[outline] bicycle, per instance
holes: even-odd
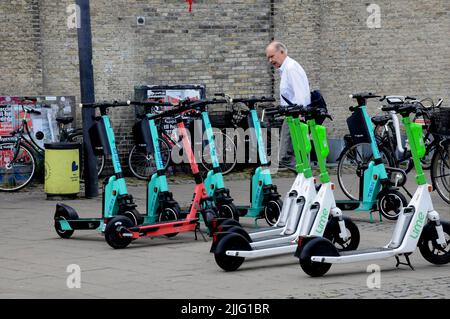
[[[160,119],[157,124],[160,135],[159,141],[164,170],[168,167],[176,165],[172,160],[171,155],[173,149],[183,150],[182,144],[176,130],[171,130],[174,124],[171,118],[167,119]],[[144,148],[138,144],[133,146],[128,155],[128,166],[132,174],[139,179],[146,180],[156,172],[156,167],[154,157],[152,153],[148,153]],[[230,173],[236,164],[236,146],[232,138],[227,135],[221,130],[214,130],[215,140],[218,146],[222,146],[217,149],[219,159],[224,159],[225,154],[233,154],[231,161],[220,161],[220,165],[223,175]],[[211,170],[212,164],[209,156],[209,152],[201,147],[200,152],[196,154],[197,158],[201,159],[201,165],[204,172]],[[193,132],[192,125],[196,125],[189,115],[183,115],[182,118],[184,121],[189,123],[191,133]],[[148,110],[148,113],[155,114],[159,114],[164,111],[159,107],[153,107]]]
[[[372,117],[372,121],[375,126],[375,133],[378,143],[388,150],[390,155],[392,155],[392,161],[395,167],[399,167],[404,166],[406,174],[411,170],[413,166],[411,154],[408,143],[404,147],[401,136],[399,121],[396,113],[390,110],[387,115],[383,115]],[[428,130],[430,123],[430,118],[426,112],[420,112],[419,114],[415,114],[413,122],[420,124],[422,124],[424,131],[424,140],[426,147],[426,154],[421,160],[422,169],[431,169],[431,161],[434,151],[433,137]],[[384,96],[380,101],[386,100],[389,104],[395,104],[410,101],[417,101],[417,98],[406,96]],[[439,108],[442,103],[442,99],[441,98],[435,106],[432,100],[427,98],[420,101],[421,110]],[[421,103],[427,100],[431,100],[431,106],[426,107]]]
[[[422,167],[429,167],[431,170],[431,179],[434,188],[445,202],[450,203],[450,174],[449,151],[450,143],[449,139],[450,133],[449,129],[450,125],[450,110],[445,108],[441,108],[442,100],[441,98],[437,104],[432,103],[429,107],[423,106],[423,101],[418,101],[411,97],[391,96],[385,96],[380,101],[386,100],[388,104],[393,105],[405,103],[406,100],[414,101],[418,106],[418,110],[414,117],[413,121],[422,124],[424,128],[424,140],[426,153],[421,162]],[[400,148],[401,145],[400,130],[397,116],[395,112],[389,112],[390,114],[371,118],[372,122],[379,127],[374,130],[379,133],[376,138],[385,163],[392,168],[399,167],[401,162],[411,161],[411,153],[408,146]],[[345,195],[354,200],[355,193],[352,188],[352,185],[357,185],[350,180],[344,181],[343,174],[348,172],[351,166],[356,167],[354,172],[358,177],[364,169],[366,163],[370,160],[372,154],[369,148],[365,146],[364,141],[358,141],[347,146],[341,153],[338,168],[338,181]],[[407,165],[406,171],[410,171],[412,162]],[[396,153],[401,155],[394,156]]]
[[[370,117],[374,126],[375,138],[383,161],[387,167],[402,169],[407,174],[413,167],[411,154],[408,144],[403,147],[403,143],[401,138],[399,121],[395,112],[389,112],[389,114]],[[358,196],[359,190],[356,178],[359,179],[368,162],[374,158],[369,143],[364,136],[357,136],[347,135],[344,137],[346,145],[339,156],[338,161],[337,175],[340,186],[346,196],[354,201]],[[380,101],[386,100],[388,104],[394,104],[402,102],[406,100],[415,100],[415,98],[404,96],[383,96]],[[427,132],[424,136],[424,140],[427,146],[427,154],[422,160],[423,167],[426,162],[425,158],[433,153],[434,147],[431,142],[432,136]],[[415,115],[415,123],[421,115]],[[405,189],[409,196],[411,194]],[[403,181],[399,179],[397,182]]]
[[[43,132],[39,131],[35,133],[35,138],[33,136],[28,123],[27,115],[32,114],[40,115],[42,113],[26,105],[35,105],[36,99],[24,98],[21,102],[23,113],[20,126],[11,132],[11,136],[5,137],[0,137],[0,191],[9,192],[17,191],[24,188],[32,181],[36,174],[39,163],[43,160],[45,151],[35,139],[40,140],[44,138]],[[65,126],[73,122],[73,117],[56,117],[60,134],[59,142],[83,143],[82,129],[66,129]],[[104,155],[98,158],[98,174],[100,175],[104,166]],[[80,175],[80,180],[82,180],[83,155],[81,150]],[[41,108],[49,108],[51,107],[42,103]]]

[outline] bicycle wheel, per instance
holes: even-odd
[[[15,142],[0,142],[0,191],[10,192],[20,190],[29,184],[33,178],[36,170],[36,161],[34,153],[29,147],[22,143],[18,144],[18,148]]]
[[[373,160],[373,155],[370,143],[358,143],[344,148],[339,157],[339,161],[337,171],[337,176],[340,187],[346,196],[350,199],[355,200],[359,200],[359,186],[361,181],[360,178],[364,173],[364,171],[367,167],[368,163]],[[394,166],[394,160],[384,148],[379,149],[383,163],[388,166]]]
[[[450,204],[450,140],[446,140],[442,145],[442,147],[437,146],[434,152],[431,166],[431,177],[433,186],[444,201]]]
[[[131,150],[128,157],[128,166],[133,175],[139,179],[146,180],[153,174],[156,172],[156,165],[153,153],[147,153],[145,149],[135,145]],[[164,169],[166,169],[169,163],[171,150],[168,143],[163,139],[159,138],[160,152],[162,159]]]
[[[69,137],[69,141],[72,142],[81,144],[80,153],[80,182],[84,182],[84,164],[83,143],[83,137],[82,133],[78,133],[74,135]],[[105,163],[105,155],[97,155],[97,176],[101,175],[103,171]]]
[[[214,138],[216,149],[217,157],[219,161],[219,165],[221,169],[223,176],[231,172],[235,166],[237,161],[236,150],[236,145],[231,137],[227,135],[221,131],[214,131]],[[202,165],[205,170],[208,171],[213,169],[209,145],[208,145],[203,149],[202,161]]]

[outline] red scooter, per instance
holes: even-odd
[[[188,212],[185,212],[186,218],[174,221],[170,221],[140,225],[135,225],[131,219],[126,216],[117,216],[110,220],[106,226],[105,231],[105,239],[110,246],[116,249],[125,248],[134,240],[144,237],[152,237],[190,231],[199,231],[200,223],[199,212],[211,234],[211,229],[210,225],[212,220],[218,217],[218,213],[217,209],[214,205],[213,198],[208,196],[194,155],[188,133],[183,121],[181,115],[193,111],[192,107],[188,105],[182,105],[183,106],[148,117],[155,120],[166,117],[175,117],[177,120],[177,127],[182,143],[184,152],[186,153],[196,184],[192,203]]]

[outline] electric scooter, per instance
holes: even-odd
[[[173,195],[169,190],[166,176],[166,172],[164,167],[159,144],[157,127],[151,113],[147,113],[142,119],[135,124],[133,131],[136,143],[141,147],[145,147],[147,154],[152,153],[155,160],[156,172],[150,178],[147,183],[147,206],[144,224],[148,224],[165,221],[181,219],[181,209],[178,203],[173,199]],[[169,103],[165,103],[149,101],[138,102],[134,100],[131,104],[148,107],[153,106],[174,106]]]
[[[208,195],[213,198],[218,209],[218,213],[220,218],[239,220],[239,216],[237,208],[233,203],[233,198],[231,198],[229,189],[225,187],[225,183],[219,163],[213,131],[208,112],[208,105],[213,104],[221,104],[226,103],[226,100],[218,99],[204,99],[200,100],[185,100],[180,104],[184,107],[198,111],[193,113],[193,114],[201,117],[202,121],[194,121],[194,125],[199,122],[203,123],[201,132],[205,131],[209,148],[209,152],[213,170],[208,171],[204,181]],[[203,134],[201,140],[203,143]]]
[[[423,257],[432,264],[446,264],[450,262],[450,223],[441,221],[438,213],[433,207],[430,194],[432,187],[427,183],[420,160],[425,154],[425,147],[422,132],[422,125],[412,122],[409,116],[419,108],[418,104],[412,103],[402,103],[404,104],[382,107],[383,111],[395,111],[402,116],[402,121],[405,127],[407,137],[409,141],[416,175],[415,179],[418,187],[408,206],[401,211],[395,226],[391,240],[386,246],[361,250],[339,252],[328,239],[314,236],[299,236],[298,245],[295,255],[299,259],[300,265],[304,272],[313,277],[319,277],[327,273],[333,263],[347,263],[395,257],[397,261],[396,268],[401,264],[407,265],[413,269],[408,256],[413,253],[418,245]],[[399,256],[405,256],[406,262],[400,262]]]
[[[384,210],[383,215],[389,215],[389,211],[395,211],[390,215],[395,215],[399,213],[401,209],[407,205],[407,201],[405,197],[397,188],[404,185],[407,179],[406,174],[402,169],[386,167],[382,160],[380,152],[378,148],[371,119],[367,111],[367,99],[380,97],[371,93],[357,93],[349,96],[357,100],[358,105],[349,108],[352,114],[347,120],[348,125],[352,138],[369,143],[373,156],[373,160],[369,162],[366,166],[358,168],[358,173],[360,177],[359,200],[337,200],[336,202],[338,207],[343,210],[370,211],[370,221],[373,222],[372,212]],[[395,174],[396,180],[392,181],[393,174]],[[355,158],[359,155],[355,153]]]
[[[104,185],[102,197],[102,216],[99,218],[80,218],[75,210],[70,206],[60,203],[56,204],[56,211],[54,217],[54,226],[57,234],[63,238],[70,238],[75,230],[96,230],[103,231],[105,226],[114,216],[121,215],[127,218],[135,224],[140,224],[144,222],[144,218],[137,210],[132,196],[128,192],[125,180],[122,171],[116,146],[114,133],[107,112],[107,108],[126,106],[130,105],[130,102],[115,102],[109,103],[98,103],[82,104],[81,106],[85,108],[99,108],[101,116],[96,118],[96,123],[90,128],[89,132],[94,152],[97,155],[111,155],[114,172],[114,174],[104,181]]]
[[[305,208],[309,206],[316,195],[315,181],[313,176],[308,157],[312,149],[309,137],[308,126],[300,121],[298,117],[298,113],[277,112],[281,115],[285,115],[292,141],[296,165],[297,176],[290,190],[286,195],[280,216],[275,224],[267,229],[260,230],[248,233],[247,231],[243,230],[241,225],[231,220],[222,221],[215,229],[219,232],[238,232],[247,237],[249,241],[253,241],[257,240],[263,243],[268,239],[273,239],[274,237],[295,236],[299,220]],[[220,235],[215,239],[220,240]],[[213,220],[214,225],[217,220]]]
[[[280,199],[280,195],[277,191],[277,186],[272,183],[272,178],[270,172],[265,146],[262,134],[261,123],[257,113],[256,104],[266,102],[274,102],[276,99],[263,97],[252,97],[250,98],[241,98],[229,99],[228,103],[244,103],[248,108],[248,110],[240,110],[241,114],[247,117],[250,136],[250,148],[256,148],[260,165],[252,171],[250,182],[250,205],[237,207],[240,216],[251,217],[255,217],[255,222],[263,217],[269,226],[282,227],[286,223],[282,221],[278,222],[282,209],[283,203]]]
[[[339,245],[341,250],[355,249],[359,244],[359,231],[355,224],[348,218],[344,218],[340,209],[336,207],[333,194],[334,185],[330,181],[326,166],[326,161],[329,151],[325,127],[315,123],[315,119],[319,117],[330,117],[325,113],[321,113],[321,109],[290,107],[284,110],[268,110],[268,114],[278,112],[287,115],[294,115],[298,118],[300,114],[306,117],[309,124],[302,130],[308,132],[308,125],[311,129],[311,133],[320,169],[320,180],[322,184],[318,193],[313,197],[313,201],[305,209],[301,215],[296,228],[295,234],[314,234],[318,236],[327,236],[334,244]],[[224,233],[215,233],[211,251],[215,256],[216,263],[226,271],[233,271],[238,269],[246,258],[266,257],[291,253],[297,249],[296,239],[291,236],[284,237],[283,240],[276,239],[259,242],[252,241],[242,228],[236,227]],[[293,144],[298,141],[294,137]],[[315,191],[315,184],[311,185]]]
[[[187,130],[181,117],[181,113],[192,112],[192,107],[188,106],[182,106],[177,108],[163,112],[159,114],[148,116],[149,121],[171,116],[176,118],[178,131],[183,145],[183,149],[189,161],[196,184],[192,202],[188,212],[186,218],[173,221],[162,221],[151,224],[136,225],[128,216],[116,216],[107,223],[104,234],[106,242],[112,247],[116,249],[125,248],[134,240],[144,237],[152,237],[164,235],[169,236],[176,233],[191,231],[195,231],[195,236],[200,225],[199,212],[207,226],[210,230],[210,221],[218,216],[218,211],[213,202],[213,198],[208,195],[196,162]],[[156,142],[158,137],[153,137]]]

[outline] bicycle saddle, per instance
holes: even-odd
[[[66,117],[57,117],[56,119],[57,123],[59,123],[65,125],[73,122],[73,117],[68,116]]]
[[[371,118],[372,122],[376,125],[384,126],[390,119],[391,117],[388,115],[381,115],[379,116],[375,116]]]

